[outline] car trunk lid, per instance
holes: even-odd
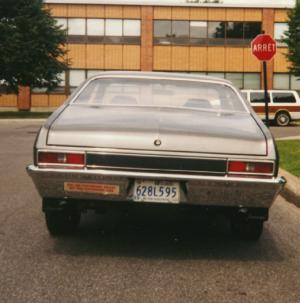
[[[222,154],[258,155],[266,155],[266,140],[262,131],[249,113],[207,111],[175,108],[100,106],[72,105],[67,107],[59,117],[50,127],[47,144],[51,145],[79,147],[106,148],[119,149],[165,151]]]

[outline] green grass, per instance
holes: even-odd
[[[24,119],[28,118],[32,119],[37,118],[35,119],[42,118],[48,118],[51,114],[51,112],[33,112],[21,111],[19,112],[0,112],[0,119],[10,119],[14,118],[18,119],[19,118]]]
[[[277,144],[280,156],[280,166],[294,175],[300,177],[300,140],[285,140],[281,141],[277,141]]]

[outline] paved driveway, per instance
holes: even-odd
[[[149,302],[185,302],[256,302],[299,302],[300,294],[300,210],[279,197],[271,211],[270,220],[260,241],[255,244],[243,243],[232,238],[228,229],[228,222],[221,218],[217,218],[207,224],[205,218],[199,220],[198,214],[189,214],[152,209],[121,211],[98,216],[91,214],[86,215],[77,236],[54,239],[49,236],[45,227],[39,197],[25,171],[25,165],[31,163],[32,153],[32,146],[38,126],[37,122],[0,122],[0,303],[29,302],[128,302],[132,303]]]
[[[300,125],[298,124],[294,124],[294,125],[286,127],[271,127],[270,129],[274,136],[278,139],[288,138],[295,139],[300,139]]]

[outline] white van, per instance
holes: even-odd
[[[300,119],[300,100],[299,96],[297,92],[292,90],[269,90],[269,119],[274,121],[278,126],[287,126],[293,120]],[[251,104],[255,111],[261,118],[265,119],[265,113],[264,90],[242,90],[243,95]]]

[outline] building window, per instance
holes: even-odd
[[[288,74],[280,74],[278,73],[273,75],[273,88],[276,89],[290,89],[290,75]]]
[[[122,20],[118,19],[106,19],[105,22],[105,35],[108,36],[122,36],[123,34],[122,24]]]
[[[300,91],[300,77],[297,77],[293,75],[291,75],[291,89]]]
[[[260,73],[244,73],[244,79],[243,88],[246,89],[260,89],[261,87],[261,77]]]
[[[87,19],[87,35],[90,36],[104,36],[104,19]]]
[[[69,83],[70,87],[74,89],[75,88],[81,84],[86,78],[86,74],[85,70],[70,70],[69,73]]]
[[[60,87],[64,87],[65,85],[65,79],[66,77],[65,72],[63,72],[59,74],[58,77],[61,81],[59,84]]]
[[[141,26],[141,21],[133,19],[102,19],[90,18],[86,19],[82,18],[68,18],[70,19],[65,19],[68,26],[68,43],[97,43],[122,44],[120,43],[129,44],[140,44]]]
[[[97,75],[102,72],[104,71],[102,70],[87,70],[87,78],[89,78]]]
[[[140,20],[124,20],[124,36],[140,36],[141,34],[141,27]]]
[[[86,33],[86,27],[85,23],[86,19],[80,18],[69,18],[68,21],[68,35],[85,35]]]
[[[122,20],[118,19],[106,19],[105,22],[105,33],[106,39],[105,39],[107,43],[121,43],[121,41],[123,34],[123,24]]]
[[[61,80],[57,87],[56,88],[52,90],[48,90],[47,87],[35,87],[31,89],[32,93],[38,94],[55,93],[65,93],[66,85],[66,80],[65,82],[66,77],[66,73],[65,72],[61,72],[63,73],[57,74],[57,78]],[[0,82],[1,84],[1,80]]]
[[[181,21],[176,20],[172,21],[168,20],[156,20],[154,23],[154,45],[167,45],[171,44],[176,45],[249,45],[251,40],[256,36],[261,33],[261,22],[236,22],[214,21],[210,22],[204,21]]]
[[[66,82],[66,74],[67,73],[63,72],[57,75],[58,79],[62,80],[61,81],[57,87],[56,89],[55,87],[55,92],[59,92],[63,93],[65,92]]]
[[[278,46],[286,46],[286,45],[283,41],[282,43],[282,39],[286,37],[285,32],[288,31],[289,28],[287,23],[275,23],[274,26],[274,35]]]
[[[224,79],[225,79],[225,73],[217,72],[208,72],[207,75],[213,77]]]
[[[196,71],[198,72],[191,71],[193,72],[189,72],[190,74],[197,75],[204,75],[204,76],[208,74],[205,72]]]
[[[1,94],[5,94],[9,93],[7,83],[6,84],[5,80],[1,79],[3,80],[0,80],[0,96]]]
[[[190,24],[190,44],[196,44],[200,45],[202,44],[206,44],[207,40],[207,29],[208,23],[205,21],[191,21]]]
[[[261,33],[261,23],[259,22],[245,22],[244,25],[244,40],[249,41],[250,41],[254,38],[259,34]]]
[[[207,75],[213,77],[219,78],[226,79],[232,82],[234,86],[235,86],[241,89],[260,89],[261,85],[261,82],[260,73],[234,73],[214,72],[208,72]]]
[[[134,44],[138,44],[140,43],[141,29],[141,24],[140,20],[124,20],[123,23],[123,43]]]
[[[172,21],[172,32],[173,44],[180,45],[185,45],[189,43],[189,21]]]
[[[300,91],[300,77],[297,77],[293,75],[286,73],[274,73],[273,78],[273,88],[276,89],[288,90],[290,89]]]
[[[243,44],[244,26],[243,22],[227,22],[226,35],[226,40],[227,44],[239,44],[237,45]]]
[[[208,39],[209,44],[214,45],[221,45],[225,44],[225,34],[226,22],[208,22],[208,35],[209,41]]]
[[[67,18],[55,18],[56,22],[57,25],[61,27],[61,29],[67,30]]]
[[[171,42],[171,29],[172,31],[171,25],[171,21],[154,21],[154,43],[157,44],[163,44],[163,45],[172,43]]]
[[[44,87],[35,87],[31,89],[31,92],[34,94],[46,94],[48,93],[48,89]]]
[[[225,75],[225,79],[226,79],[232,82],[234,86],[235,86],[240,89],[244,88],[243,87],[243,73],[226,73]]]

